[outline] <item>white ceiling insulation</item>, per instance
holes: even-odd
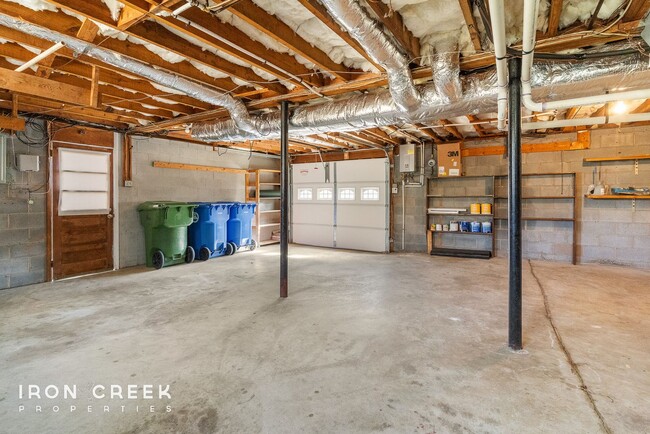
[[[359,69],[369,72],[377,72],[375,67],[352,48],[334,32],[314,16],[296,0],[253,0],[253,2],[269,13],[277,17],[313,46],[323,50],[334,62],[341,63],[348,67]]]
[[[117,21],[119,17],[121,11],[124,6],[122,3],[116,0],[102,0],[103,3],[107,6],[111,13],[111,15],[114,21]]]
[[[55,12],[59,9],[44,0],[5,0],[10,2],[17,3],[22,6],[26,7],[35,11],[50,11]]]

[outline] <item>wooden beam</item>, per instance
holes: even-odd
[[[263,83],[267,81],[248,68],[217,57],[213,53],[204,51],[198,46],[190,43],[186,40],[154,22],[148,21],[143,21],[129,27],[124,32],[185,58],[190,59],[228,75],[252,83]],[[112,19],[110,12],[101,2],[95,2],[72,0],[46,0],[51,4],[99,22],[116,30],[120,30]],[[286,88],[278,83],[268,83],[265,87],[277,93],[286,93]],[[123,41],[117,41],[123,44]]]
[[[482,51],[481,40],[478,30],[477,23],[473,14],[472,4],[471,0],[459,0],[459,4],[463,14],[464,18],[474,49],[478,52]]]
[[[83,21],[81,26],[76,33],[76,37],[87,42],[93,42],[99,32],[99,27],[91,20],[86,18]]]
[[[158,168],[177,169],[181,170],[202,171],[225,173],[229,173],[244,174],[248,171],[244,169],[237,169],[220,167],[190,164],[169,162],[157,161],[153,161],[152,166]]]
[[[269,14],[250,0],[245,0],[232,5],[228,10],[255,28],[291,49],[293,51],[316,65],[321,69],[328,72],[341,79],[346,81],[356,78],[349,72],[355,72],[343,65],[335,62],[323,51],[319,48],[313,46],[299,36],[286,24],[274,16]]]
[[[99,100],[100,96],[99,89],[99,68],[93,65],[92,70],[91,84],[90,95],[90,101],[89,105],[92,107],[99,108]]]
[[[481,125],[476,123],[477,122],[481,122],[481,120],[477,117],[473,115],[466,115],[466,116],[471,123],[472,126],[478,135],[481,136],[485,135],[484,129]]]
[[[448,124],[452,124],[449,120],[445,119],[442,119],[436,122],[440,125],[444,130],[448,132],[456,138],[462,140],[464,139],[464,137],[456,127]]]
[[[650,3],[646,0],[631,0],[631,4],[627,11],[622,20],[624,22],[628,22],[636,20],[641,20],[647,15],[650,10]]]
[[[123,164],[122,165],[122,186],[131,186],[132,178],[132,152],[133,148],[132,139],[131,135],[127,134],[124,137],[122,153]]]
[[[552,0],[549,15],[548,27],[547,30],[546,35],[550,37],[556,36],[558,34],[560,17],[562,12],[563,0]]]
[[[252,86],[243,88],[228,78],[216,79],[200,71],[194,66],[188,62],[184,61],[173,64],[164,60],[147,49],[143,46],[126,41],[121,41],[111,38],[104,38],[102,42],[102,47],[126,56],[137,59],[143,62],[200,82],[207,86],[227,91],[244,90],[253,90]],[[42,26],[45,22],[48,29],[74,37],[79,27],[79,20],[62,12],[41,11],[37,12],[14,3],[0,1],[0,12],[13,17],[22,19],[31,23]],[[52,43],[8,28],[0,27],[0,35],[4,38],[42,49],[47,49]],[[89,64],[95,64],[114,71],[119,72],[119,68],[113,67],[102,62],[82,55],[79,60]],[[57,52],[58,56],[73,59],[78,58],[69,50],[65,48]]]
[[[0,88],[6,89],[11,91],[67,103],[80,106],[87,106],[90,96],[89,92],[83,89],[35,76],[2,68],[0,75]]]
[[[326,162],[337,161],[350,160],[365,159],[382,158],[386,157],[386,153],[382,150],[368,149],[370,150],[353,151],[355,152],[345,151],[335,151],[312,155],[298,155],[291,158],[291,162],[294,164],[303,163],[318,163],[322,161]]]
[[[236,27],[226,22],[222,22],[213,16],[196,8],[191,8],[180,14],[181,17],[190,21],[197,26],[191,26],[176,17],[169,16],[149,15],[158,22],[194,38],[206,45],[233,56],[274,76],[300,86],[304,86],[302,80],[317,87],[323,85],[322,77],[298,62],[294,57],[284,53],[273,52],[261,43],[252,39]],[[142,13],[146,13],[147,9],[137,0],[125,0],[125,4]],[[219,39],[203,31],[197,25],[208,30],[219,37]],[[287,72],[279,72],[279,68]]]
[[[433,140],[434,143],[442,143],[442,141],[440,137],[436,134],[429,128],[424,125],[424,124],[419,123],[414,125],[417,127],[420,132],[421,132]]]
[[[383,71],[383,68],[373,60],[362,46],[347,32],[343,30],[339,24],[335,22],[324,7],[320,4],[318,0],[297,0],[301,4],[310,12],[324,24],[333,31],[359,54],[375,66],[379,71]]]
[[[404,49],[412,62],[420,64],[420,42],[406,27],[400,14],[382,1],[380,0],[366,1],[366,3],[375,13],[378,17],[380,21],[384,26],[397,40]]]
[[[578,132],[576,141],[560,141],[547,143],[525,144],[522,145],[522,153],[553,152],[561,151],[582,150],[590,148],[590,132],[586,131]],[[506,151],[505,146],[496,145],[498,146],[491,146],[472,148],[462,148],[461,153],[462,158],[463,157],[497,155],[504,155]]]
[[[23,131],[25,128],[25,119],[17,117],[0,116],[0,129],[16,131]]]

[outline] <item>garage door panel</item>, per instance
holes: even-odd
[[[386,250],[384,238],[377,234],[378,230],[370,228],[355,228],[337,227],[337,238],[336,247],[339,248],[378,252],[385,252]]]
[[[339,206],[338,211],[337,222],[338,226],[350,226],[376,228],[385,229],[386,212],[386,208],[383,206],[370,207],[366,206],[344,205],[346,206]]]
[[[333,227],[330,225],[313,225],[295,224],[294,222],[293,229],[293,238],[295,243],[323,247],[334,247],[333,236]]]
[[[295,204],[293,212],[294,216],[293,222],[296,224],[311,224],[309,223],[324,225],[333,225],[333,204],[312,204],[308,205],[304,204]]]

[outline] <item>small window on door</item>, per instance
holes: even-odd
[[[59,215],[67,215],[108,214],[110,210],[110,154],[105,153],[59,148],[60,191],[59,206]]]
[[[355,189],[353,188],[340,188],[338,192],[339,201],[340,200],[355,200]]]
[[[317,200],[332,200],[333,198],[333,189],[331,188],[318,188],[317,191]]]
[[[379,201],[379,188],[377,187],[364,187],[362,188],[361,189],[361,200],[364,201]]]
[[[311,188],[299,188],[298,191],[298,200],[312,200],[312,198],[313,192]]]

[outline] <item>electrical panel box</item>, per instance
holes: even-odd
[[[0,135],[0,183],[7,183],[7,167],[6,146],[6,140],[5,136]]]
[[[399,164],[400,172],[403,173],[410,173],[416,171],[416,153],[415,144],[400,144]]]
[[[40,160],[38,155],[34,155],[20,154],[22,155],[17,155],[17,159],[16,163],[19,171],[24,172],[28,171],[32,171],[36,172],[39,171]]]

